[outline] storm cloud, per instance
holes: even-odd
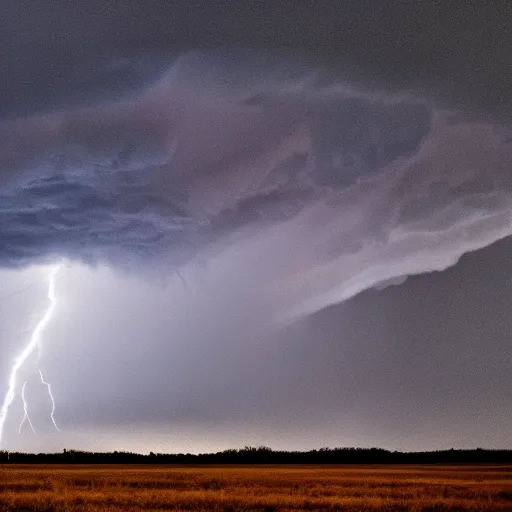
[[[142,1],[69,3],[4,0],[0,6],[0,254],[3,356],[0,371],[5,376],[47,305],[47,264],[64,263],[57,279],[58,313],[46,329],[41,364],[56,393],[58,422],[67,434],[53,433],[48,419],[49,399],[31,360],[22,368],[39,437],[17,430],[23,403],[17,394],[6,430],[12,447],[61,450],[63,444],[119,449],[118,443],[146,451],[169,446],[163,437],[173,436],[173,447],[194,450],[251,442],[291,447],[344,442],[382,443],[391,448],[447,447],[482,439],[493,446],[506,441],[508,359],[508,257],[512,227],[512,64],[512,5],[507,1],[455,3],[394,1],[252,2]],[[481,433],[474,418],[489,410],[487,433]]]
[[[420,18],[413,7],[392,3],[385,9],[371,4],[326,2],[318,12],[279,2],[255,10],[248,5],[228,11],[196,3],[143,6],[131,1],[121,6],[62,7],[50,2],[42,12],[20,4],[7,6],[2,35],[11,51],[3,55],[3,106],[0,119],[0,265],[14,267],[63,259],[177,270],[188,264],[206,261],[233,245],[258,256],[254,272],[261,271],[284,316],[313,311],[348,298],[368,288],[402,281],[409,275],[447,268],[466,252],[481,248],[510,234],[512,141],[508,120],[509,93],[502,87],[511,71],[507,59],[491,66],[484,53],[501,54],[509,42],[503,21],[510,12],[501,4],[469,12],[453,26],[455,11],[423,5]],[[470,36],[478,27],[491,34],[489,46],[476,46]]]
[[[363,92],[344,82],[325,84],[311,68],[282,60],[264,66],[256,53],[224,52],[191,52],[178,57],[159,79],[132,95],[97,105],[4,120],[0,126],[0,166],[2,170],[0,263],[6,267],[66,259],[135,267],[144,262],[174,270],[192,262],[204,261],[236,244],[258,254],[274,293],[287,295],[283,308],[295,313],[310,312],[346,299],[370,287],[423,272],[443,269],[455,263],[462,254],[482,247],[510,234],[512,141],[507,126],[442,108],[419,96]]]

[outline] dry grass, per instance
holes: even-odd
[[[0,511],[80,512],[85,511],[135,512],[172,510],[179,511],[264,511],[335,510],[351,512],[374,511],[512,511],[512,467],[508,466],[287,466],[250,467],[108,466],[0,466]]]

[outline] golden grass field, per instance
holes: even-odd
[[[512,511],[512,466],[234,466],[215,467],[206,466],[18,466],[0,466],[0,511],[80,512],[85,511],[198,511],[291,511],[306,510],[373,511]]]

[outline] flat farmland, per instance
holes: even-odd
[[[351,512],[374,511],[512,511],[512,466],[247,466],[140,466],[100,465],[66,466],[0,465],[0,512],[39,511],[43,512],[120,511],[264,511],[335,510]]]

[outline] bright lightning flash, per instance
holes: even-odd
[[[49,306],[44,315],[36,326],[27,345],[15,360],[11,368],[8,381],[8,389],[0,410],[0,446],[2,442],[4,428],[8,413],[15,396],[17,376],[18,372],[28,358],[40,345],[42,333],[53,316],[57,302],[55,292],[55,279],[61,265],[50,268],[48,280],[49,284],[48,291]],[[49,385],[45,382],[40,373],[43,384],[46,384],[54,406],[53,396]],[[54,409],[52,409],[52,419],[56,428],[55,422],[53,418]],[[26,407],[26,405],[23,395],[24,385],[22,391],[22,398]]]
[[[19,426],[19,433],[21,433],[22,428],[26,420],[28,422],[33,433],[35,434],[35,430],[31,421],[30,417],[28,413],[28,407],[25,396],[25,390],[27,382],[25,381],[22,388],[22,398],[24,411],[24,415]]]
[[[50,383],[46,382],[44,379],[41,369],[38,366],[38,370],[40,375],[41,383],[45,385],[46,386],[51,400],[52,406],[50,417],[56,430],[60,432],[61,432],[57,425],[54,417],[55,409],[55,400],[52,392]]]

